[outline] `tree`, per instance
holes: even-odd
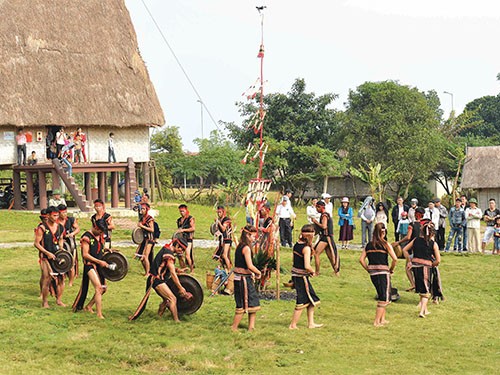
[[[310,182],[314,181],[337,167],[340,164],[330,146],[335,139],[337,119],[337,111],[329,107],[337,96],[331,93],[319,96],[311,92],[306,92],[306,85],[304,79],[296,79],[290,90],[287,94],[274,93],[265,95],[264,100],[266,111],[266,115],[264,123],[264,139],[269,148],[265,162],[264,176],[272,177],[275,183],[292,188],[299,195],[303,193]],[[229,132],[231,137],[239,147],[246,148],[248,144],[258,144],[258,135],[248,128],[258,108],[256,104],[259,100],[258,96],[255,102],[249,103],[237,103],[240,113],[245,119],[240,126],[233,123],[224,123]]]
[[[435,96],[432,92],[425,94],[412,87],[401,85],[393,81],[383,82],[367,82],[358,87],[355,91],[350,91],[346,111],[342,121],[342,143],[354,168],[369,170],[369,166],[380,164],[382,170],[394,170],[393,180],[396,184],[396,192],[406,197],[411,184],[416,181],[424,181],[429,177],[429,173],[437,166],[443,152],[443,141],[440,129],[439,112]]]
[[[459,133],[460,136],[471,136],[483,138],[488,138],[492,141],[497,144],[500,142],[500,94],[496,96],[484,96],[468,103],[465,107],[464,112],[467,112],[469,117],[467,119],[463,119],[464,126]]]

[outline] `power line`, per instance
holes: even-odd
[[[167,46],[184,75],[187,80],[195,93],[199,101],[208,114],[210,118],[219,131],[221,131],[216,121],[209,110],[194,84],[178,58],[175,53],[161,29],[149,9],[144,0],[141,0],[146,10]]]

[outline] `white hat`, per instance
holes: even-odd
[[[285,196],[282,197],[282,202],[285,201],[289,201],[289,197],[285,195]]]
[[[349,203],[349,198],[347,197],[343,197],[341,201],[341,203],[345,203],[343,202]]]
[[[329,198],[331,198],[331,195],[327,193],[324,193],[320,196],[324,199]]]

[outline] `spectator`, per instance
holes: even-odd
[[[461,206],[461,199],[457,198],[455,201],[455,206],[451,208],[448,215],[450,224],[450,231],[448,237],[447,243],[445,248],[445,252],[449,251],[451,243],[454,237],[454,251],[462,252],[462,245],[463,223],[465,220],[465,214],[464,210]]]
[[[316,209],[316,205],[318,201],[318,199],[317,198],[313,198],[311,199],[311,203],[306,209],[306,213],[308,222],[312,224],[313,223],[313,219],[316,219],[318,222],[319,220],[321,215]]]
[[[496,201],[492,197],[489,201],[489,209],[485,210],[483,218],[486,223],[486,227],[483,238],[482,243],[482,253],[484,254],[487,243],[492,239],[495,230],[494,229],[495,221],[496,217],[500,216],[500,210],[496,208]]]
[[[86,144],[86,139],[87,141],[86,134],[81,130],[83,129],[79,128],[77,130],[76,136],[79,136],[81,141],[81,155],[82,153],[84,163],[87,163],[86,148],[85,150]]]
[[[494,232],[494,248],[492,254],[493,255],[497,254],[497,256],[500,252],[500,216],[497,216],[495,219]]]
[[[26,165],[26,147],[27,139],[25,134],[23,130],[19,129],[17,136],[16,134],[17,155],[17,164],[20,165]]]
[[[416,221],[415,215],[415,212],[417,208],[418,204],[418,199],[414,198],[412,198],[410,202],[410,207],[408,211],[408,218],[411,224],[412,223]]]
[[[277,207],[276,214],[279,219],[279,226],[280,238],[281,246],[285,247],[286,246],[293,247],[292,234],[292,230],[293,226],[292,222],[296,216],[294,212],[292,207],[288,205],[289,198],[285,195],[282,199],[281,204]]]
[[[339,235],[339,239],[342,243],[342,249],[348,249],[349,243],[353,238],[353,230],[354,226],[353,217],[353,212],[352,207],[349,207],[349,197],[343,197],[341,201],[341,207],[339,207],[338,212],[339,220],[338,225],[340,226]]]
[[[67,172],[69,176],[72,176],[72,165],[70,161],[70,151],[72,147],[70,146],[66,146],[61,149],[60,158],[59,156],[60,161],[66,165],[67,167]]]
[[[371,196],[365,197],[365,199],[358,213],[358,217],[361,218],[362,243],[362,248],[364,249],[368,242],[372,241],[374,224],[375,214],[374,200]]]
[[[387,226],[388,220],[388,210],[384,203],[383,202],[379,202],[376,207],[375,221],[374,222],[375,224],[379,223],[383,223],[386,227]]]
[[[477,206],[477,201],[474,197],[469,200],[470,206],[465,211],[465,215],[467,223],[468,238],[468,242],[467,249],[471,252],[479,252],[481,248],[480,227],[480,221],[482,217],[482,211]]]
[[[322,199],[325,203],[325,212],[326,212],[331,216],[329,217],[333,217],[333,204],[331,201],[331,195],[327,193],[323,193],[322,195]]]
[[[33,166],[37,164],[37,156],[35,151],[32,151],[31,155],[28,159],[28,164],[29,166]]]
[[[436,241],[440,250],[444,250],[445,244],[445,235],[446,219],[448,216],[448,211],[446,207],[442,205],[440,199],[435,199],[434,202],[435,202],[435,206],[439,211],[439,224],[437,228]]]
[[[81,158],[82,152],[82,144],[80,135],[77,133],[74,138],[74,163],[79,164],[77,163],[81,163],[81,162],[82,156]]]
[[[114,133],[112,132],[109,133],[108,144],[108,162],[111,163],[116,163],[115,151],[114,144]]]
[[[52,193],[52,197],[49,201],[48,206],[50,207],[52,206],[57,207],[62,204],[63,205],[67,206],[66,202],[64,198],[65,197],[61,197],[61,193],[59,189],[54,189]]]
[[[57,133],[56,134],[55,140],[56,144],[56,157],[60,157],[61,156],[62,148],[66,145],[66,141],[67,139],[64,127],[61,127]]]
[[[408,212],[409,208],[406,204],[403,203],[403,198],[399,196],[397,199],[397,203],[393,208],[391,212],[391,214],[392,220],[394,225],[395,239],[397,242],[399,240],[399,236],[397,232],[397,226],[400,219],[401,221],[401,216],[402,212]]]
[[[468,238],[467,228],[467,224],[466,220],[464,220],[463,227],[463,232],[462,237],[463,241],[463,245],[462,247],[464,251],[467,251],[468,250],[467,246]],[[465,213],[466,208],[470,207],[469,206],[468,204],[466,195],[461,195],[460,200],[461,198],[461,206]]]
[[[423,218],[431,220],[434,225],[435,230],[437,230],[439,223],[440,214],[439,209],[436,208],[435,205],[434,201],[430,201],[428,202],[428,206],[429,207],[425,208],[425,213]]]

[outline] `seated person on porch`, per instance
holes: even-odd
[[[31,156],[28,157],[27,164],[30,166],[36,165],[38,160],[37,157],[36,153],[37,152],[33,151],[31,152]]]
[[[59,189],[54,189],[52,193],[52,197],[49,201],[48,207],[52,206],[56,207],[62,204],[66,206],[67,206],[66,202],[64,198],[65,197],[61,197],[61,193]]]

